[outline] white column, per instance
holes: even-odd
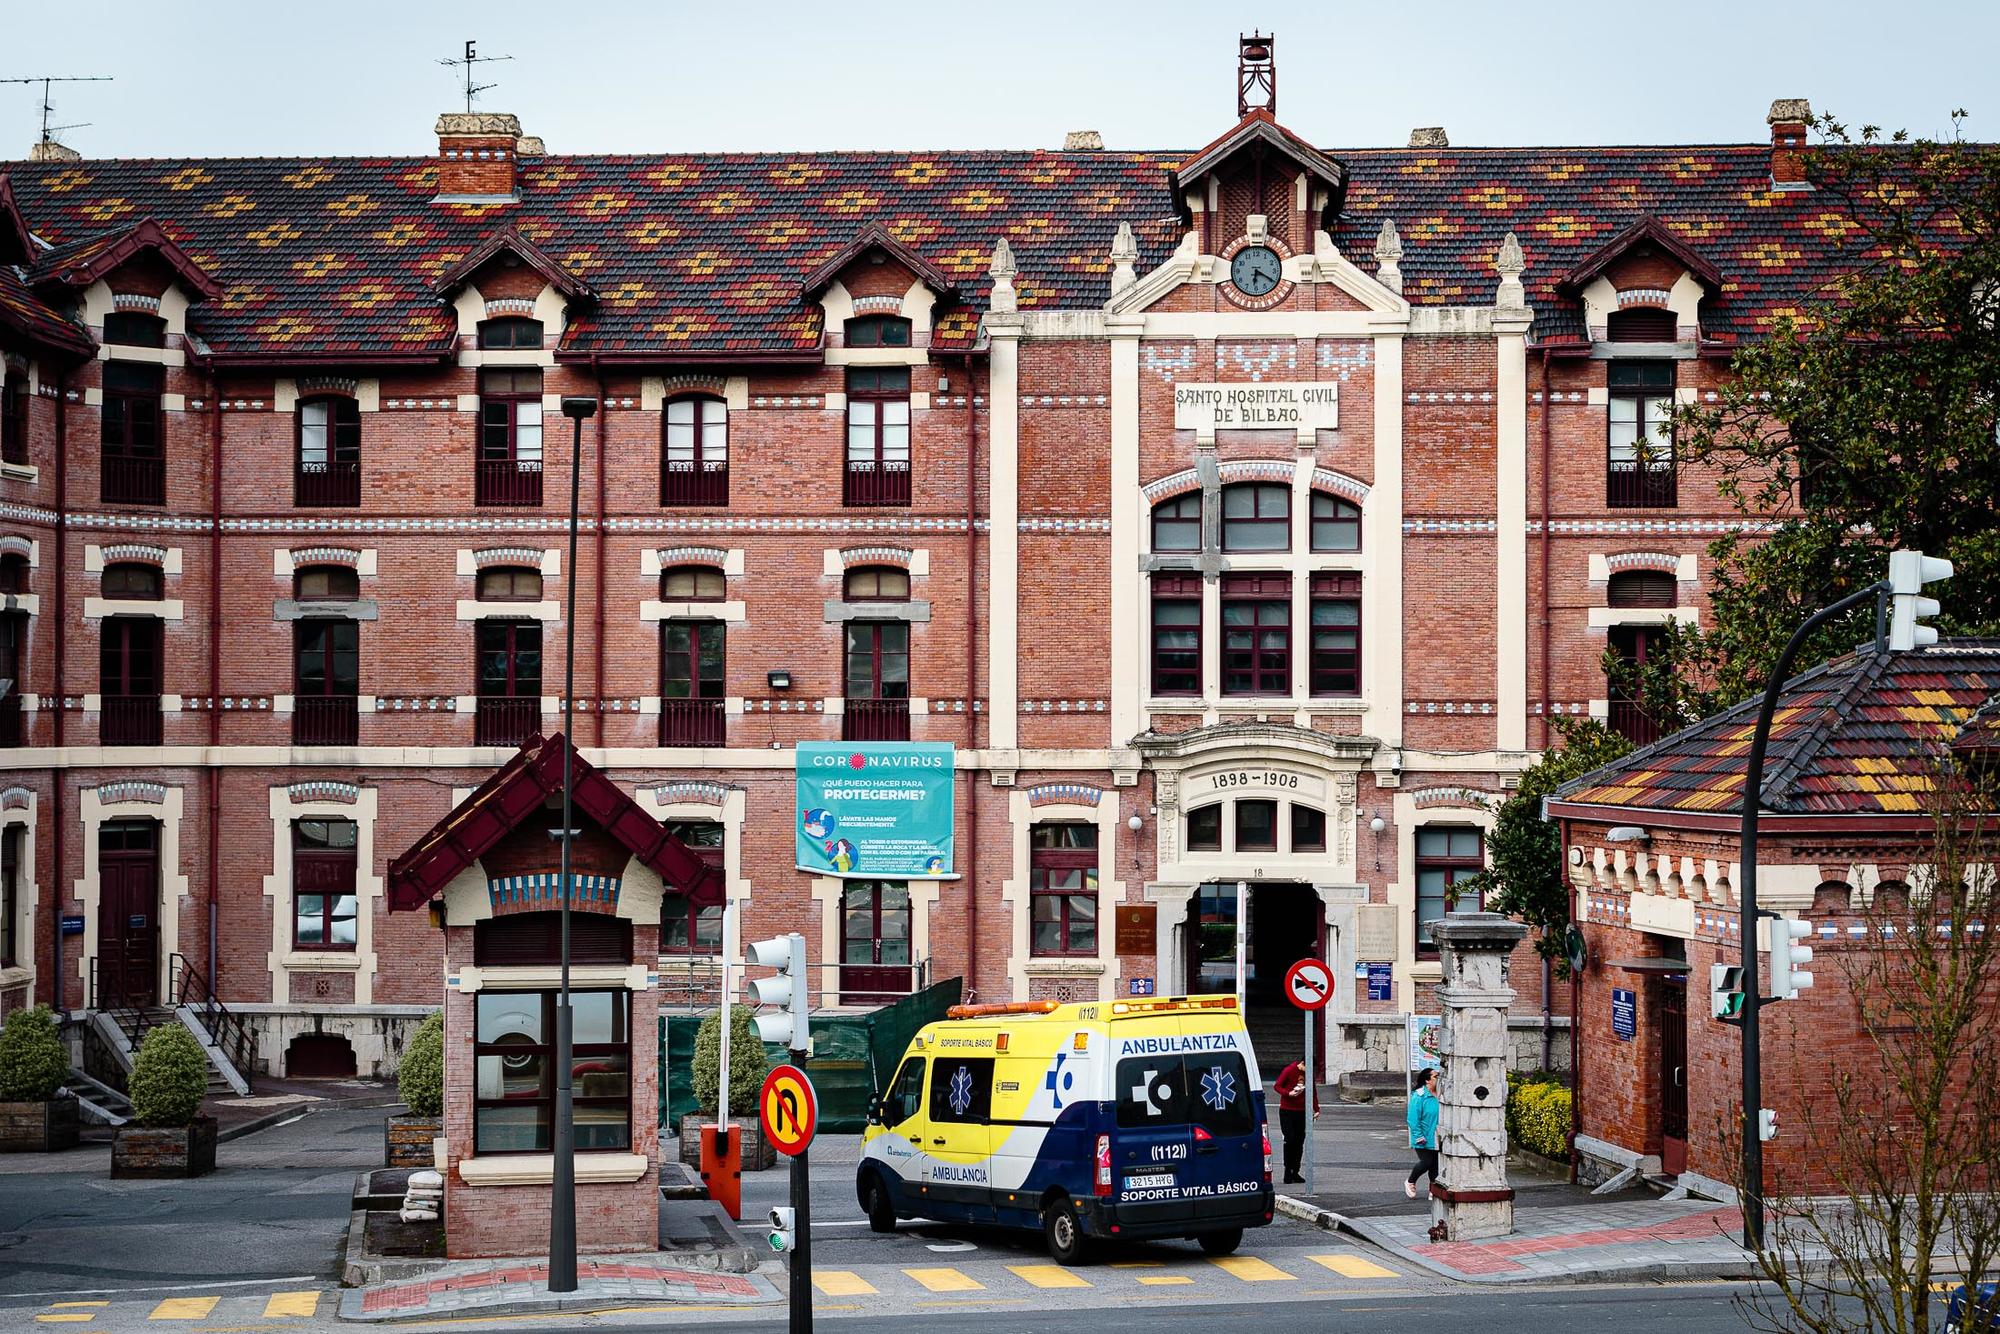
[[[1018,683],[1017,660],[1019,390],[1018,385],[1019,317],[996,314],[988,315],[987,324],[991,339],[989,389],[989,496],[990,514],[988,592],[988,731],[990,748],[1006,752],[1017,747]]]
[[[1141,641],[1144,636],[1145,580],[1139,569],[1142,526],[1146,519],[1140,491],[1139,444],[1139,340],[1136,326],[1128,333],[1114,333],[1111,342],[1111,415],[1110,654],[1111,676],[1109,745],[1122,748],[1142,729]]]
[[[1378,334],[1374,339],[1374,479],[1364,510],[1364,550],[1367,554],[1363,587],[1364,662],[1363,693],[1369,704],[1368,728],[1388,749],[1400,748],[1404,704],[1402,550],[1403,543],[1402,444],[1403,404],[1402,335]]]
[[[1527,535],[1526,312],[1504,312],[1494,321],[1497,335],[1497,446],[1496,450],[1497,518],[1496,573],[1497,746],[1502,750],[1525,750],[1527,701]]]

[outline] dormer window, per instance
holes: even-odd
[[[1671,309],[1641,306],[1612,312],[1607,319],[1607,338],[1612,342],[1663,343],[1676,341],[1678,331],[1676,313]]]
[[[164,348],[166,325],[158,316],[136,311],[111,311],[104,317],[103,340],[107,345],[153,348]]]
[[[541,321],[524,317],[504,317],[484,321],[478,327],[478,342],[481,350],[527,350],[540,351],[543,347],[544,327]]]
[[[297,414],[297,454],[295,474],[295,505],[357,507],[360,499],[360,452],[361,422],[358,402],[350,397],[324,396],[301,401]]]
[[[882,315],[869,315],[846,320],[844,327],[844,344],[850,348],[906,348],[912,345],[912,323],[904,318]]]

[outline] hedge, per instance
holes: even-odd
[[[159,1024],[147,1031],[134,1060],[127,1091],[136,1119],[142,1126],[183,1127],[193,1122],[207,1093],[208,1064],[205,1052],[189,1030],[178,1022]]]
[[[1506,1109],[1506,1125],[1511,1142],[1549,1158],[1567,1160],[1573,1115],[1573,1096],[1570,1088],[1550,1080],[1516,1080],[1510,1077]]]
[[[736,1116],[756,1116],[762,1085],[770,1067],[764,1044],[757,1035],[751,1006],[738,1004],[731,1007],[730,1077],[730,1111]],[[706,1015],[698,1028],[692,1062],[692,1083],[699,1110],[708,1117],[716,1113],[720,1059],[720,1011]]]
[[[45,1006],[18,1009],[9,1014],[0,1033],[0,1102],[42,1102],[52,1099],[69,1074],[69,1057],[51,1008]]]
[[[413,1116],[434,1118],[441,1116],[443,1103],[443,1020],[441,1012],[433,1012],[418,1027],[405,1047],[398,1071],[398,1093]]]

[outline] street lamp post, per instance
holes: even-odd
[[[575,830],[573,819],[574,685],[577,567],[582,424],[599,410],[595,397],[565,396],[561,404],[563,414],[573,422],[565,629],[563,786],[560,867],[560,990],[556,1016],[556,1071],[553,1137],[554,1162],[551,1209],[548,1290],[557,1294],[577,1290],[577,1258],[573,1097],[573,1017],[571,1005],[571,853]]]

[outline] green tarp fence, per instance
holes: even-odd
[[[862,1014],[814,1015],[810,1020],[814,1052],[806,1067],[818,1100],[821,1131],[858,1134],[865,1126],[869,1106],[882,1090],[915,1033],[925,1025],[945,1018],[948,1008],[959,1003],[963,990],[962,978],[947,979],[875,1011]],[[697,1110],[692,1084],[692,1061],[701,1014],[661,1015],[660,1113],[662,1126],[677,1127],[682,1116]],[[789,1058],[784,1049],[767,1045],[768,1064],[777,1065]]]

